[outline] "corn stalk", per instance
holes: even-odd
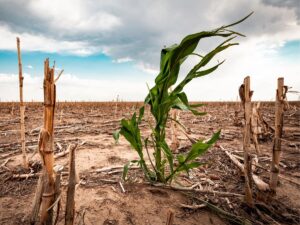
[[[72,225],[74,224],[75,214],[75,200],[74,202],[75,193],[76,177],[75,157],[75,153],[77,146],[78,145],[72,145],[70,148],[69,167],[69,179],[67,193],[66,207],[65,212],[66,210],[65,219],[65,225]]]
[[[243,36],[243,35],[229,29],[231,27],[243,21],[252,14],[230,25],[220,27],[211,31],[204,31],[186,36],[179,45],[174,45],[161,50],[160,72],[155,80],[155,85],[149,91],[144,103],[150,105],[150,111],[155,121],[154,126],[150,126],[152,132],[150,136],[144,140],[144,146],[141,137],[139,126],[142,120],[144,113],[144,106],[140,108],[138,117],[135,112],[131,119],[122,119],[120,134],[124,136],[134,149],[139,154],[140,160],[134,161],[124,167],[124,176],[125,178],[130,164],[136,163],[140,165],[144,172],[146,177],[153,181],[165,182],[171,182],[175,175],[182,171],[188,172],[191,169],[202,165],[196,159],[213,145],[220,135],[220,131],[216,132],[208,142],[199,141],[192,145],[190,151],[186,154],[180,154],[175,158],[169,146],[166,141],[166,126],[167,122],[170,118],[169,114],[171,109],[178,109],[192,112],[195,115],[205,115],[196,109],[203,105],[190,105],[187,96],[183,90],[186,85],[194,79],[207,75],[215,71],[224,61],[220,62],[209,68],[206,67],[217,54],[239,43],[231,43],[229,42],[237,36]],[[195,52],[196,48],[201,40],[209,37],[217,37],[226,38],[226,40],[217,46],[205,55],[201,55]],[[200,60],[192,68],[179,83],[178,78],[181,65],[191,56],[196,57]],[[146,165],[143,154],[143,148],[147,150],[150,144],[154,150],[154,154],[155,164],[151,171]],[[172,91],[168,91],[172,86],[176,86]],[[176,167],[174,161],[178,162]]]
[[[284,78],[278,78],[278,84],[276,93],[275,114],[275,134],[273,147],[273,151],[271,167],[270,186],[270,188],[274,191],[276,191],[277,184],[278,182],[279,168],[281,149],[281,142],[283,127],[283,123],[284,105],[286,96],[287,88],[284,84]]]
[[[24,78],[22,72],[22,64],[21,55],[20,44],[20,40],[17,36],[17,45],[18,59],[19,77],[19,85],[20,103],[20,125],[21,143],[22,150],[23,164],[24,168],[26,168],[27,169],[29,165],[25,147],[26,147],[25,140],[25,106],[23,100],[23,80]]]
[[[250,147],[251,122],[251,115],[252,109],[251,102],[251,98],[254,92],[250,90],[250,77],[248,76],[244,79],[244,82],[241,86],[239,90],[240,95],[243,107],[244,107],[244,118],[245,122],[243,134],[243,141],[244,161],[244,165],[245,187],[245,200],[247,204],[249,207],[253,207],[254,203],[253,204],[252,189],[252,177]]]
[[[41,224],[52,224],[52,215],[53,211],[52,209],[48,210],[48,209],[55,201],[54,197],[55,193],[55,176],[53,168],[54,162],[54,156],[53,152],[54,144],[54,116],[56,97],[56,88],[54,80],[54,73],[55,69],[49,67],[49,59],[46,59],[44,63],[44,119],[44,124],[42,129],[40,133],[39,144],[39,151],[42,158],[43,164],[46,174],[44,181],[44,191],[42,196],[41,211]]]

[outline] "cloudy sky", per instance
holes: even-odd
[[[235,21],[254,11],[254,15],[234,29],[248,36],[236,40],[241,44],[233,47],[218,56],[216,60],[227,60],[215,73],[192,82],[185,89],[190,99],[203,101],[216,100],[236,100],[238,88],[246,75],[251,75],[251,85],[254,92],[254,100],[274,100],[277,77],[284,76],[286,84],[296,91],[300,91],[300,0],[211,0],[171,0],[167,1],[149,0],[138,1],[128,0],[101,1],[80,0],[0,0],[0,101],[18,101],[18,73],[16,49],[16,37],[20,36],[21,42],[24,78],[24,91],[25,101],[42,100],[43,60],[48,56],[51,62],[56,61],[58,74],[61,68],[65,71],[57,84],[58,100],[109,101],[118,98],[125,100],[143,100],[147,91],[146,82],[151,86],[158,71],[161,48],[177,43],[188,34],[215,28]],[[200,43],[198,51],[203,54],[217,45],[221,40],[215,39]],[[194,62],[193,58],[182,67],[181,78]],[[287,98],[291,100],[300,100],[299,95],[290,93]]]

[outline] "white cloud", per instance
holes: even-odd
[[[30,65],[25,66],[29,69],[33,69],[33,67],[34,66]]]
[[[17,33],[12,31],[6,26],[0,24],[0,32],[1,36],[0,49],[3,50],[16,50],[16,37],[20,37],[21,41],[21,47],[22,51],[37,51],[52,52],[50,53],[57,52],[64,52],[82,56],[86,55],[90,55],[99,51],[99,50],[92,46],[90,46],[86,43],[82,41],[83,42],[73,41],[59,41],[51,38],[47,38],[42,35],[34,35],[27,33]]]
[[[90,101],[111,101],[116,98],[117,95],[119,95],[119,99],[130,101],[138,100],[142,100],[146,95],[147,89],[145,83],[136,81],[115,80],[101,79],[102,80],[94,79],[83,79],[73,75],[68,74],[64,74],[58,82],[57,87],[57,98],[63,100],[74,100],[78,101],[83,100]]]
[[[73,33],[78,32],[84,33],[107,31],[112,29],[121,25],[121,20],[116,16],[110,13],[101,10],[91,13],[92,8],[88,7],[94,7],[88,5],[86,1],[72,0],[66,0],[62,1],[58,0],[54,0],[50,1],[46,0],[41,0],[39,1],[29,1],[28,6],[31,12],[38,17],[43,19],[49,22],[48,26],[53,29],[58,30],[63,33],[69,32]]]
[[[300,37],[300,29],[296,19],[299,18],[299,5],[296,0],[290,0],[288,4],[283,1],[255,0],[251,1],[245,0],[231,0],[229,7],[227,0],[210,1],[196,0],[185,2],[180,0],[166,1],[154,1],[148,0],[138,3],[132,0],[114,1],[69,0],[62,1],[58,0],[51,1],[45,0],[36,1],[32,0],[5,0],[0,3],[0,35],[5,38],[0,45],[0,49],[15,49],[14,37],[18,34],[22,39],[26,37],[27,50],[35,50],[76,54],[81,55],[88,55],[101,52],[109,54],[116,60],[124,58],[129,58],[139,63],[146,63],[155,66],[159,64],[159,51],[165,45],[170,45],[181,40],[186,34],[212,28],[235,21],[252,11],[256,12],[248,20],[238,26],[238,29],[247,35],[247,39],[260,38],[265,36],[282,41],[286,41]],[[3,27],[14,35],[7,35],[7,31],[3,31]]]
[[[96,79],[83,79],[70,74],[63,74],[57,82],[57,100],[78,101],[112,101],[118,94],[120,99],[127,101],[143,100],[147,93],[146,82],[136,81],[113,80],[104,79],[100,80]],[[14,74],[0,74],[0,91],[1,101],[17,101],[19,97],[18,75]],[[24,84],[23,88],[25,101],[29,101],[33,100],[38,101],[43,101],[43,77],[35,77],[29,74],[24,74]],[[150,81],[149,81],[150,85],[154,84]]]
[[[125,57],[123,58],[119,58],[115,60],[112,61],[115,63],[124,63],[133,61],[133,59],[129,57]]]
[[[264,47],[254,40],[250,40],[232,48],[217,58],[227,60],[220,66],[217,71],[210,75],[198,79],[187,86],[186,91],[191,100],[236,100],[238,96],[238,87],[242,84],[244,77],[249,75],[251,78],[251,89],[254,90],[253,100],[275,100],[275,91],[277,87],[277,77],[285,77],[285,84],[293,87],[294,90],[300,91],[300,82],[298,74],[300,74],[299,62],[282,59],[278,54],[272,54]],[[298,96],[294,94],[288,94],[288,100],[298,100]]]
[[[160,72],[159,71],[157,67],[147,63],[139,62],[141,63],[139,63],[135,66],[142,71],[152,75],[156,75]]]
[[[0,74],[0,95],[1,101],[18,101],[19,99],[19,79],[17,74]],[[43,81],[41,77],[34,77],[29,74],[25,73],[24,75],[23,73],[24,79],[23,84],[24,100],[26,101],[37,100],[41,100],[43,97],[43,91],[42,89],[43,85]]]

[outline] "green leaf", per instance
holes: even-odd
[[[121,120],[121,127],[120,134],[124,136],[125,138],[138,153],[140,156],[141,157],[143,158],[141,135],[140,134],[140,129],[139,129],[136,117],[136,116],[135,112],[130,120],[124,119]]]
[[[119,140],[119,135],[120,137],[119,133],[120,135],[120,130],[116,130],[118,131],[113,132],[113,137],[114,139],[116,144],[118,144]]]
[[[203,141],[198,141],[197,143],[193,144],[191,149],[188,154],[186,158],[186,161],[194,160],[195,159],[206,151],[210,146],[209,144],[205,143],[201,142]]]
[[[125,182],[126,181],[129,168],[129,166],[131,162],[130,162],[126,164],[125,164],[123,168],[122,178]]]
[[[179,164],[183,164],[185,160],[185,159],[184,155],[180,154],[178,156],[177,154],[177,159],[179,163]]]
[[[189,170],[195,168],[199,167],[199,166],[203,165],[203,163],[197,162],[196,161],[191,163],[186,164],[188,163],[181,165],[181,167],[177,170],[178,172],[182,171],[186,171],[188,173]]]
[[[198,116],[203,116],[207,114],[206,112],[200,112],[196,110],[192,109],[189,110],[195,115]]]
[[[215,143],[219,138],[221,133],[221,130],[217,131],[219,132],[214,133],[214,134],[209,141],[205,142],[210,145],[211,145]]]
[[[196,64],[193,68],[188,74],[185,78],[185,79],[180,82],[176,87],[172,93],[175,94],[179,93],[183,90],[184,86],[188,84],[189,82],[195,78],[210,74],[211,73],[218,68],[218,66],[222,64],[224,61],[208,69],[202,71],[198,71],[200,68],[204,66],[218,53],[235,44],[229,44],[225,46],[218,46],[212,51],[203,57],[198,64]],[[226,40],[227,41],[230,39]]]
[[[122,178],[125,182],[127,179],[127,175],[130,168],[133,164],[137,164],[141,166],[141,161],[139,160],[132,160],[130,161],[126,164],[125,164],[123,168]]]
[[[219,63],[216,65],[206,70],[200,71],[195,72],[194,74],[194,78],[198,78],[199,77],[204,76],[213,72],[222,64],[226,61],[224,60],[220,63]]]
[[[203,163],[197,162],[196,161],[188,164],[187,163],[187,167],[190,169],[196,168],[202,165],[203,165]]]
[[[141,107],[139,111],[138,124],[140,124],[144,114],[144,107],[145,106]]]
[[[203,104],[199,104],[192,106],[189,103],[186,94],[183,92],[180,93],[176,95],[179,97],[174,101],[174,105],[171,107],[174,108],[182,110],[187,110],[191,111],[194,115],[201,116],[205,115],[207,113],[203,112],[200,112],[195,109],[194,108],[200,105],[200,106]]]
[[[200,103],[198,104],[190,104],[190,107],[193,108],[201,107],[205,105],[205,104]]]
[[[225,26],[222,26],[222,28],[226,28],[231,27],[240,23],[244,21],[251,16],[254,12],[252,12],[245,17],[236,22],[233,23]]]
[[[181,101],[180,98],[177,98],[174,102],[172,108],[177,109],[178,109],[182,110],[187,111],[189,110],[189,106],[188,106]]]
[[[217,141],[220,135],[221,130],[218,131],[211,137],[212,138],[205,143],[204,144],[202,140],[197,142],[198,143],[193,144],[191,149],[186,158],[186,161],[189,161],[194,159],[198,157],[204,153],[204,152],[208,150],[209,147]]]

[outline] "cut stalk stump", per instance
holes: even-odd
[[[74,201],[75,193],[75,187],[77,183],[76,178],[75,158],[75,151],[77,147],[77,145],[71,145],[70,149],[69,168],[69,182],[67,192],[67,198],[65,212],[66,210],[65,219],[65,225],[73,225],[75,216],[75,199]]]
[[[254,206],[252,192],[252,180],[251,161],[251,157],[249,153],[250,149],[250,145],[251,123],[251,98],[253,93],[254,92],[250,90],[250,77],[248,76],[244,79],[244,83],[240,86],[239,92],[242,103],[244,110],[244,116],[245,122],[243,134],[243,141],[244,161],[244,165],[245,185],[245,200],[247,205],[252,208]]]
[[[288,89],[287,86],[284,86],[284,78],[278,78],[278,84],[276,93],[275,114],[275,135],[274,139],[272,161],[271,166],[270,187],[272,191],[276,192],[276,188],[278,183],[279,167],[280,162],[281,146],[281,142],[283,127],[283,123],[284,107],[286,99],[286,94]]]

